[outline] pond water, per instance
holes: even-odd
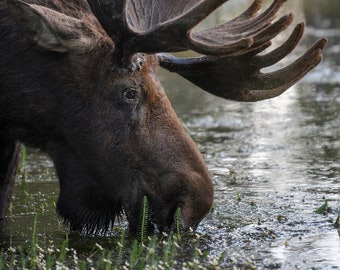
[[[204,92],[178,76],[164,71],[160,75],[164,86],[180,119],[199,146],[213,177],[215,192],[214,210],[202,222],[198,229],[202,248],[212,255],[227,254],[219,264],[227,266],[232,262],[242,266],[245,262],[251,262],[260,269],[340,269],[340,235],[334,224],[339,214],[340,202],[340,31],[340,25],[329,24],[328,28],[318,30],[311,20],[306,37],[295,51],[297,56],[316,39],[325,36],[329,38],[329,43],[325,51],[323,63],[300,82],[278,98],[249,104],[222,100]],[[2,226],[0,243],[23,244],[32,234],[34,211],[45,213],[38,218],[38,233],[47,239],[63,239],[67,231],[54,214],[54,206],[58,193],[58,184],[51,161],[46,157],[28,148],[26,164],[18,178],[14,194],[10,217],[7,224]],[[315,213],[324,204],[326,200],[327,206],[323,214]],[[86,237],[80,237],[82,243]]]

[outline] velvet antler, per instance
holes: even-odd
[[[211,28],[194,32],[193,28],[213,11],[228,0],[183,0],[179,1],[159,0],[88,0],[96,16],[116,44],[115,61],[123,67],[129,66],[133,55],[139,52],[146,53],[157,53],[161,66],[171,71],[176,72],[208,92],[224,98],[241,101],[255,101],[273,97],[279,95],[295,83],[318,64],[322,58],[321,53],[327,42],[324,38],[317,42],[302,56],[289,66],[270,73],[262,73],[260,69],[273,65],[289,54],[297,45],[303,34],[304,24],[298,24],[288,40],[281,46],[269,53],[262,55],[257,55],[271,45],[271,40],[289,26],[294,18],[292,14],[285,15],[274,21],[286,0],[276,0],[263,12],[259,14],[263,0],[254,0],[249,8],[236,18]],[[163,52],[176,52],[192,50],[204,56],[194,58],[178,58]]]

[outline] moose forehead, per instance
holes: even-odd
[[[139,53],[133,55],[129,61],[128,66],[118,66],[116,62],[112,61],[112,74],[115,88],[126,90],[130,89],[135,90],[141,91],[143,95],[147,96],[148,103],[153,104],[155,101],[157,96],[163,94],[162,87],[158,78],[157,73],[159,66],[157,58],[155,55],[150,55]]]

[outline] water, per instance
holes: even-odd
[[[329,44],[324,54],[324,61],[320,66],[286,93],[275,99],[249,104],[227,101],[211,96],[177,76],[162,70],[160,75],[165,88],[179,117],[198,145],[212,174],[215,188],[215,197],[214,210],[202,223],[198,229],[201,238],[202,248],[212,256],[218,256],[224,251],[226,255],[220,264],[226,266],[232,264],[243,265],[247,262],[252,262],[260,269],[340,269],[340,241],[339,232],[334,226],[340,207],[340,72],[340,36],[339,25],[335,26],[332,22],[327,29],[320,30],[309,21],[311,27],[306,30],[307,36],[296,51],[297,55],[315,39],[325,36],[329,37]],[[58,184],[54,172],[53,165],[48,158],[32,150],[29,150],[25,172],[19,175],[14,194],[11,219],[2,228],[0,239],[2,243],[10,243],[19,245],[31,238],[34,214],[39,211],[38,233],[47,240],[63,240],[66,230],[54,213],[54,206],[58,193]],[[87,241],[85,237],[79,237],[73,244],[79,248],[87,248],[79,244]],[[327,199],[328,207],[324,214],[317,214],[316,210],[324,204]],[[298,3],[297,8],[303,8]]]

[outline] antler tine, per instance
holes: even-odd
[[[321,39],[312,46],[299,58],[291,64],[279,70],[268,73],[261,73],[259,79],[256,83],[256,88],[264,90],[272,90],[275,95],[270,97],[278,96],[277,92],[280,94],[298,81],[321,62],[322,58],[321,53],[327,42],[326,39]]]
[[[262,73],[260,69],[274,64],[289,54],[295,48],[302,36],[304,28],[304,24],[302,23],[297,25],[291,35],[283,45],[264,55],[257,56],[256,53],[260,52],[270,45],[270,41],[253,50],[240,55],[234,55],[222,57],[216,57],[208,56],[193,58],[181,59],[165,54],[159,54],[159,59],[161,66],[171,71],[176,72],[182,76],[208,92],[224,98],[239,101],[257,101],[278,96],[303,77],[312,69],[319,64],[322,59],[321,53],[327,43],[327,39],[322,39],[318,41],[301,57],[291,64],[281,69],[268,73]],[[210,77],[210,80],[205,79]]]
[[[230,0],[203,0],[198,4],[187,11],[183,13],[179,16],[171,19],[163,24],[161,24],[156,28],[163,28],[161,29],[168,28],[171,32],[175,28],[180,28],[177,32],[185,34],[187,32],[199,23],[220,6]]]
[[[229,23],[232,23],[241,22],[245,20],[247,20],[254,17],[259,11],[262,7],[263,3],[263,0],[254,0],[252,4],[249,6],[247,10],[246,10],[241,14],[237,17],[229,21]]]
[[[223,55],[240,54],[258,47],[267,42],[289,26],[293,19],[293,15],[291,14],[282,17],[275,23],[271,24],[271,22],[277,15],[283,4],[287,0],[277,0],[265,11],[257,17],[248,17],[248,19],[244,19],[244,14],[254,15],[262,5],[262,1],[255,1],[251,7],[237,18],[212,28],[191,33],[191,38],[189,47],[193,50],[206,55]],[[249,45],[248,47],[244,46],[238,46],[238,44],[246,43],[248,39]]]
[[[247,31],[250,29],[263,28],[269,25],[271,21],[273,21],[281,9],[283,4],[288,0],[276,0],[262,13],[257,16],[256,15],[262,7],[264,1],[260,0],[258,1],[254,1],[252,5],[243,13],[237,17],[223,24],[222,24],[210,29],[218,29],[223,30],[227,29],[229,31],[236,33]],[[243,14],[250,14],[247,16]]]
[[[323,49],[326,44],[326,39],[322,39],[315,43],[304,55],[288,66],[277,71],[266,74],[262,74],[256,81],[256,85],[260,90],[246,90],[242,92],[242,97],[241,101],[249,101],[251,102],[258,101],[275,97],[283,93],[303,77],[310,71],[314,68],[322,61],[322,57],[321,53]]]
[[[255,34],[254,35],[254,42],[253,47],[257,47],[263,45],[261,44],[266,43],[272,39],[287,28],[291,23],[292,22],[294,17],[292,13],[289,14],[282,17],[274,23],[270,25],[266,28],[259,32]]]
[[[265,11],[258,16],[252,19],[251,18],[247,20],[241,24],[233,23],[233,24],[235,31],[244,31],[246,26],[248,28],[253,25],[267,25],[276,18],[277,14],[279,13],[282,8],[283,4],[288,0],[275,0]]]
[[[190,43],[189,47],[193,50],[202,54],[209,55],[225,55],[236,55],[245,53],[246,51],[250,51],[268,42],[277,35],[288,27],[293,20],[293,14],[289,14],[282,17],[277,21],[264,29],[251,29],[249,33],[240,33],[233,35],[222,35],[219,41],[223,44],[216,44],[218,39],[216,36],[209,34],[210,37],[204,36],[198,36],[193,33],[191,37]],[[251,37],[249,38],[242,38],[243,34]],[[250,46],[245,46],[246,43]]]
[[[274,50],[264,55],[260,55],[256,56],[255,55],[259,53],[259,51],[252,55],[253,57],[254,55],[253,63],[252,64],[258,68],[262,68],[271,66],[278,62],[291,53],[298,44],[302,37],[304,32],[304,28],[305,24],[303,23],[299,23],[294,29],[288,40],[285,43],[278,47]]]

